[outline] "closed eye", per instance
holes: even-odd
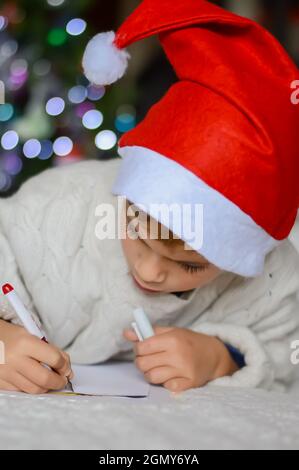
[[[188,272],[195,273],[195,272],[204,271],[209,268],[207,267],[210,265],[197,265],[199,266],[189,265],[184,263],[178,262],[178,263],[182,268]]]
[[[180,261],[174,261],[178,264],[186,271],[189,272],[193,273],[192,274],[200,271],[204,271],[209,268],[209,263],[201,265],[194,265],[186,263],[184,263]],[[131,226],[128,226],[128,232],[135,235],[135,236],[138,235],[138,231],[137,233]],[[138,240],[142,243],[144,243],[148,246],[143,239],[138,236],[137,236],[136,240]]]

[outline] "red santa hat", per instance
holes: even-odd
[[[294,224],[299,203],[299,164],[297,138],[299,127],[299,107],[291,102],[292,82],[298,78],[298,70],[286,52],[274,37],[257,23],[224,10],[203,0],[143,0],[135,11],[128,17],[115,34],[111,32],[96,35],[88,44],[83,59],[83,66],[86,76],[91,82],[104,85],[114,82],[125,73],[129,56],[124,47],[144,38],[157,34],[164,50],[179,79],[158,103],[154,104],[142,122],[121,137],[118,150],[122,160],[120,170],[112,189],[113,194],[122,195],[141,207],[171,230],[212,263],[221,268],[245,276],[256,276],[262,273],[266,255],[289,234]],[[188,240],[177,231],[175,222],[153,206],[160,204],[203,204],[203,243]]]

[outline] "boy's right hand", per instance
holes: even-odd
[[[73,374],[70,363],[70,358],[68,354],[56,347],[43,341],[27,332],[23,327],[0,320],[0,339],[4,344],[4,364],[0,364],[0,389],[5,390],[21,391],[32,394],[44,393],[50,390],[58,390],[64,388],[68,381],[67,377],[72,378]],[[46,364],[55,370],[50,370],[40,363]]]

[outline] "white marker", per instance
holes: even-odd
[[[139,330],[136,322],[132,322],[131,324],[139,340],[139,341],[143,341],[144,339],[140,331]]]
[[[135,309],[134,309],[133,313],[137,327],[143,339],[149,338],[155,334],[151,324],[146,314],[143,309],[143,308],[139,307]],[[133,328],[135,329],[133,325],[132,323]]]

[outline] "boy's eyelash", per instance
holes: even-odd
[[[194,266],[182,263],[178,263],[182,268],[188,272],[194,273],[199,271],[203,271],[207,269],[209,267],[204,265],[200,266]]]

